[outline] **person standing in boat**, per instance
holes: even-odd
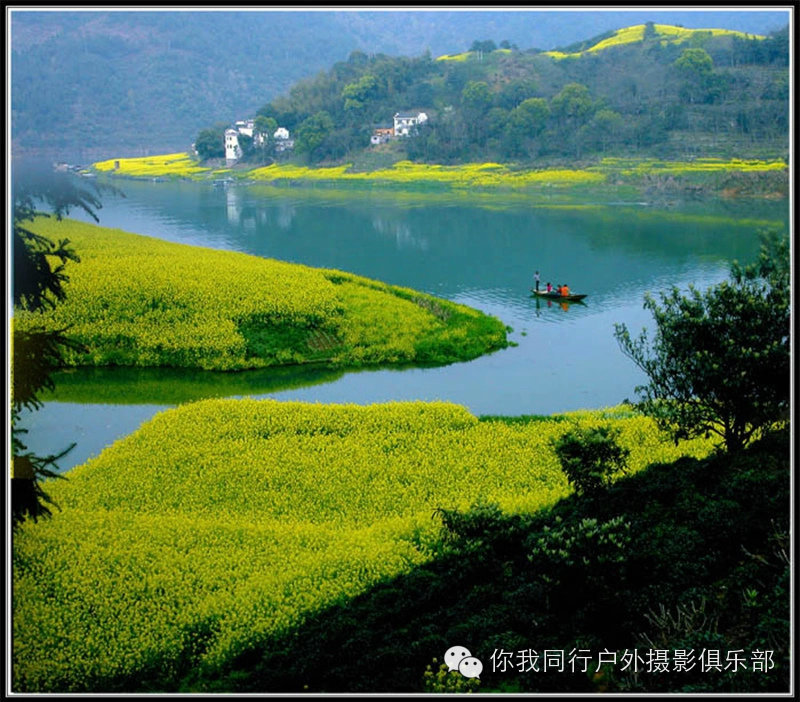
[[[536,270],[534,275],[535,287],[535,291],[537,292],[539,291],[540,279],[540,274],[538,270]]]

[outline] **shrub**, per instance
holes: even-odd
[[[569,482],[579,494],[589,494],[594,493],[610,485],[614,474],[620,471],[625,472],[629,450],[618,445],[619,430],[612,428],[609,424],[595,427],[575,427],[552,443],[562,468]]]

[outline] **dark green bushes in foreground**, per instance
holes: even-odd
[[[454,645],[464,645],[483,662],[480,691],[776,692],[789,690],[788,434],[771,435],[736,456],[718,455],[703,461],[685,458],[668,465],[656,465],[592,495],[574,496],[539,514],[506,516],[489,504],[464,513],[441,511],[447,545],[441,557],[409,574],[381,584],[364,595],[308,617],[301,628],[230,660],[222,670],[192,669],[183,679],[149,683],[155,688],[239,692],[422,692],[425,667]],[[652,650],[694,650],[698,664],[691,670],[632,674],[619,663],[596,673],[598,652],[645,652]],[[519,672],[517,651],[590,650],[595,659],[587,672]],[[749,662],[754,651],[771,651],[773,667],[765,672],[725,670],[727,652],[740,650]],[[720,650],[723,670],[702,672],[699,661],[702,649]],[[500,660],[499,650],[515,654],[504,671],[492,663]]]

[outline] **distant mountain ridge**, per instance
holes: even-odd
[[[521,49],[553,49],[632,24],[654,21],[700,27],[711,26],[763,35],[788,24],[788,12],[671,12],[649,10],[602,12],[448,11],[265,11],[261,12],[171,11],[14,11],[10,12],[12,144],[15,152],[61,153],[92,158],[112,151],[120,155],[134,155],[188,148],[201,127],[250,115],[265,102],[285,93],[297,81],[323,71],[357,51],[416,56],[428,51],[435,55],[465,51],[474,40],[507,41]]]

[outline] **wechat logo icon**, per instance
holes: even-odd
[[[469,650],[462,646],[453,646],[446,651],[444,661],[447,666],[449,671],[457,671],[467,678],[478,678],[483,670],[482,662],[477,658],[472,656]]]

